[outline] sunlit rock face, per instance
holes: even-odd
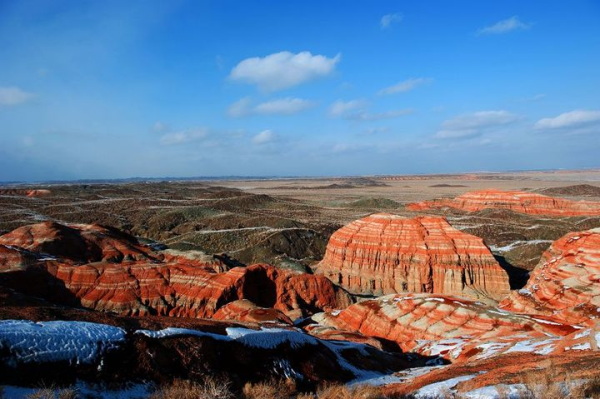
[[[600,216],[600,202],[584,201],[573,201],[565,199],[560,199],[534,193],[518,191],[482,190],[466,193],[453,199],[442,199],[409,204],[406,209],[414,211],[423,211],[442,208],[452,208],[470,212],[474,212],[486,209],[506,209],[521,213],[536,215],[559,217],[592,216]]]
[[[325,277],[282,270],[270,265],[260,264],[230,269],[218,259],[210,257],[188,256],[172,251],[164,253],[155,252],[149,247],[139,243],[135,238],[116,229],[95,225],[62,225],[51,221],[19,228],[0,237],[0,270],[12,284],[28,293],[64,303],[77,304],[91,309],[132,316],[156,315],[199,318],[212,317],[219,308],[233,301],[248,299],[258,307],[273,308],[274,318],[280,312],[287,317],[294,319],[321,311],[343,308],[353,303],[352,297]],[[251,314],[257,317],[260,311],[256,309]]]
[[[600,315],[600,228],[586,231],[570,233],[556,241],[550,247],[543,255],[539,263],[531,274],[527,284],[523,289],[512,292],[510,296],[500,303],[501,308],[515,312],[548,315],[568,322],[593,324]]]
[[[443,217],[418,217],[409,219],[389,214],[375,214],[351,223],[336,231],[330,238],[324,258],[316,267],[317,271],[352,292],[378,295],[403,292],[451,294],[481,299],[500,300],[510,292],[508,277],[481,238],[454,229]]]

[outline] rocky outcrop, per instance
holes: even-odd
[[[189,256],[172,251],[164,254],[153,252],[134,238],[117,230],[95,225],[82,225],[66,226],[55,223],[42,223],[20,228],[0,237],[0,271],[8,272],[18,269],[21,273],[7,273],[3,278],[24,292],[57,301],[78,304],[90,309],[134,316],[160,315],[182,317],[212,317],[219,308],[232,301],[248,299],[259,307],[275,309],[294,319],[321,311],[342,308],[352,304],[351,296],[324,277],[281,270],[269,265],[259,264],[247,267],[236,267],[230,270],[218,260],[195,253]]]
[[[486,209],[507,209],[516,212],[534,215],[539,215],[559,217],[596,216],[600,215],[600,202],[582,201],[573,201],[565,199],[559,199],[529,192],[492,190],[490,189],[466,193],[453,199],[442,199],[409,204],[406,208],[413,211],[423,211],[444,208],[452,208],[469,212],[474,212]]]
[[[395,342],[403,351],[416,353],[426,356],[440,356],[452,361],[460,361],[488,358],[499,353],[528,352],[542,354],[563,352],[572,348],[584,347],[588,349],[596,348],[595,335],[579,326],[542,316],[520,315],[472,301],[434,294],[413,294],[403,295],[395,294],[357,303],[339,312],[318,314],[312,317],[316,324],[306,327],[315,336],[332,336],[331,328],[339,330],[338,339],[344,339],[344,332],[357,333],[367,337],[373,337]]]
[[[269,328],[251,329],[229,323],[210,321],[193,329],[184,328],[146,329],[128,326],[121,320],[114,320],[118,325],[110,325],[78,321],[56,321],[0,320],[0,385],[38,386],[60,381],[88,381],[95,384],[106,383],[117,385],[138,381],[162,383],[178,379],[198,379],[204,376],[226,377],[237,391],[248,381],[288,379],[305,388],[312,388],[324,382],[345,382],[353,379],[385,375],[415,365],[424,365],[408,356],[388,353],[365,345],[330,342],[316,338],[295,329]]]
[[[248,300],[244,299],[240,300],[234,301],[223,306],[211,317],[216,320],[231,320],[243,322],[258,323],[293,324],[292,320],[279,310],[271,308],[266,308],[260,307]]]
[[[500,300],[510,292],[508,277],[481,238],[467,234],[453,228],[442,217],[420,217],[409,219],[389,214],[375,214],[346,225],[331,236],[323,259],[316,267],[317,271],[352,292],[378,295],[403,292],[434,293],[467,296],[472,298]]]
[[[582,232],[574,232],[566,235],[553,243],[549,249],[544,253],[539,263],[531,274],[527,284],[523,289],[512,292],[510,296],[500,303],[501,308],[515,312],[546,315],[573,323],[594,324],[600,315],[600,229],[595,229]]]
[[[117,262],[124,260],[143,260],[152,258],[149,248],[138,243],[136,238],[115,228],[93,224],[91,225],[84,224],[64,225],[48,221],[41,223],[24,226],[0,236],[0,245],[18,247],[33,252],[49,254],[58,258],[63,262],[74,263],[82,263],[102,261]]]
[[[0,196],[19,196],[36,197],[45,196],[51,194],[51,191],[46,189],[0,189]]]

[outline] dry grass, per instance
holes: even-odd
[[[170,385],[164,387],[150,395],[149,399],[234,399],[235,396],[231,390],[231,383],[227,380],[208,377],[201,382],[182,381],[180,380],[176,381]]]
[[[243,394],[245,399],[281,399],[296,398],[296,383],[292,380],[272,380],[256,383],[246,383],[243,389]]]
[[[75,389],[68,388],[64,389],[48,388],[42,388],[26,396],[27,399],[76,399],[81,397]]]

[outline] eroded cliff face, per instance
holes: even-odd
[[[442,199],[415,203],[407,205],[407,210],[418,211],[443,208],[452,208],[470,212],[474,212],[486,209],[508,209],[516,212],[534,215],[541,215],[559,217],[594,216],[600,215],[600,202],[584,201],[573,201],[565,199],[560,199],[534,193],[518,191],[483,190],[466,193],[453,199]]]
[[[331,310],[346,307],[352,303],[351,296],[324,277],[286,271],[264,264],[229,269],[218,259],[179,255],[175,252],[158,253],[141,244],[133,237],[114,229],[93,225],[64,225],[48,222],[19,228],[0,237],[0,271],[17,273],[4,273],[3,278],[9,280],[12,285],[29,294],[45,297],[58,302],[80,305],[90,309],[132,316],[159,315],[179,317],[212,317],[219,308],[232,301],[248,299],[259,307],[272,308],[284,313],[293,319],[324,310]]]
[[[594,324],[600,313],[600,228],[586,231],[569,233],[553,243],[549,249],[544,253],[539,263],[531,274],[527,284],[523,289],[512,292],[510,296],[501,302],[499,306],[503,309],[514,312],[547,315],[572,323]]]
[[[481,238],[467,234],[453,228],[442,217],[418,217],[409,219],[389,214],[375,214],[351,223],[336,231],[330,239],[324,258],[316,267],[317,271],[352,292],[377,295],[404,292],[451,294],[486,300],[500,300],[508,294],[510,289],[507,274],[498,263]]]

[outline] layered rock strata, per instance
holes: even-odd
[[[518,191],[485,190],[466,193],[453,199],[448,198],[421,202],[407,205],[407,210],[418,211],[424,211],[443,208],[452,208],[469,212],[474,212],[486,209],[507,209],[512,211],[526,214],[559,217],[596,216],[600,215],[600,202],[584,201],[575,201],[555,198],[535,193]]]
[[[377,295],[402,292],[437,293],[465,296],[473,298],[499,300],[508,294],[510,289],[508,277],[481,238],[467,234],[453,228],[442,217],[420,217],[409,219],[389,214],[375,214],[346,225],[331,236],[323,259],[316,267],[317,271],[352,292]]]

